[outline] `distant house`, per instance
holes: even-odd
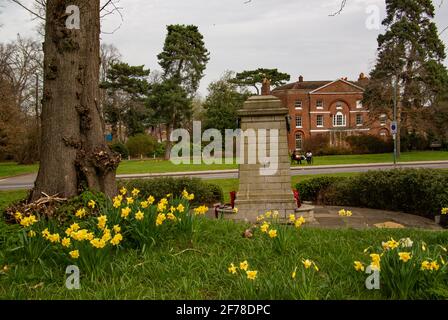
[[[331,146],[345,145],[345,138],[349,135],[367,134],[376,135],[386,138],[390,135],[390,123],[387,115],[381,115],[375,119],[370,116],[370,112],[362,104],[364,91],[369,79],[361,73],[357,81],[348,81],[346,77],[332,81],[305,81],[301,75],[298,81],[275,88],[271,94],[279,98],[289,110],[289,114],[291,118],[291,130],[288,140],[290,150],[302,150],[306,140],[318,135],[326,136]]]

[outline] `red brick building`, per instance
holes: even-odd
[[[271,94],[279,98],[289,110],[291,121],[291,131],[288,138],[289,150],[303,150],[306,140],[318,135],[327,137],[330,145],[337,146],[345,143],[345,137],[349,135],[368,134],[377,135],[388,138],[390,125],[387,115],[382,115],[375,120],[370,116],[369,111],[362,104],[364,89],[369,80],[361,73],[358,81],[349,81],[343,78],[332,81],[305,81],[301,75],[299,81],[275,88]]]

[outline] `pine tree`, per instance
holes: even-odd
[[[437,27],[433,21],[435,10],[431,0],[386,0],[387,17],[382,22],[386,29],[385,33],[378,36],[378,56],[376,64],[370,75],[371,80],[366,90],[364,101],[374,116],[383,113],[391,115],[394,104],[394,96],[396,91],[397,105],[397,116],[398,126],[402,134],[415,128],[416,130],[424,108],[432,106],[446,88],[447,71],[442,62],[446,57],[444,44],[439,38]],[[400,150],[400,133],[397,137],[398,152]]]

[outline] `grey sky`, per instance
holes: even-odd
[[[376,47],[376,38],[381,30],[369,30],[366,26],[366,20],[370,16],[366,11],[369,5],[376,5],[380,8],[381,18],[384,18],[385,4],[384,0],[348,0],[346,8],[340,15],[333,17],[328,15],[338,10],[341,0],[253,0],[245,5],[246,0],[121,0],[120,4],[124,20],[122,26],[113,34],[102,34],[102,40],[107,43],[112,43],[118,47],[125,61],[131,64],[144,64],[152,70],[158,69],[156,55],[162,50],[167,24],[197,24],[205,38],[206,46],[212,54],[200,90],[202,95],[206,94],[207,85],[221,76],[225,70],[238,71],[261,67],[268,68],[277,68],[281,71],[289,73],[294,81],[300,74],[307,80],[332,80],[343,76],[356,80],[360,72],[368,73],[374,63]],[[17,33],[27,36],[35,36],[34,27],[36,22],[31,21],[31,16],[24,10],[6,0],[0,0],[3,7],[0,22],[4,26],[0,30],[0,42],[14,39]],[[437,24],[440,30],[448,25],[448,2],[439,7],[440,0],[435,0]],[[112,31],[121,24],[118,15],[105,19],[102,31]],[[448,45],[448,29],[440,38]],[[24,0],[25,4],[33,0]]]

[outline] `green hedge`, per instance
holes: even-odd
[[[439,214],[443,207],[448,207],[448,172],[428,169],[397,169],[385,171],[372,171],[348,178],[317,178],[298,183],[296,187],[301,193],[302,200],[312,201],[327,205],[348,206],[354,206],[411,213],[431,218]]]
[[[143,180],[138,180],[122,181],[118,184],[120,189],[123,185],[129,190],[136,188],[140,190],[143,197],[147,197],[151,195],[158,200],[164,197],[168,194],[172,194],[179,197],[185,188],[189,193],[193,193],[195,197],[193,201],[194,204],[205,204],[209,205],[223,201],[223,191],[220,186],[206,182],[196,178],[178,178],[164,177],[162,178],[158,178]]]

